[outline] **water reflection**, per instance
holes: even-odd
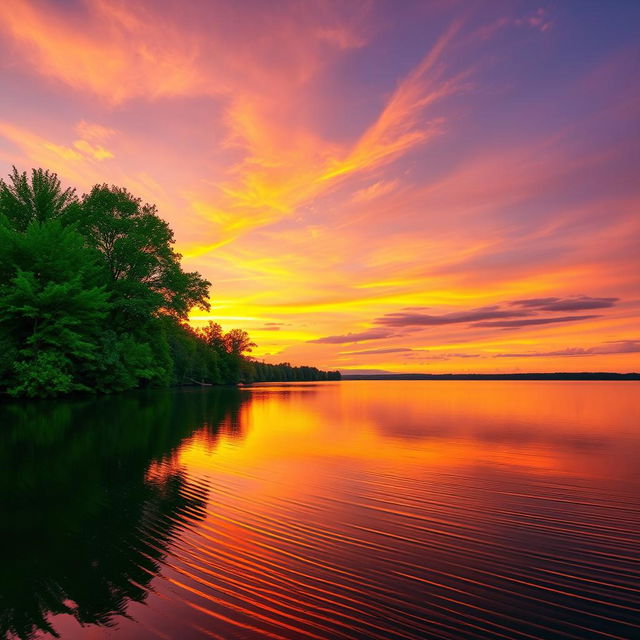
[[[11,425],[0,433],[0,482],[8,516],[2,522],[2,629],[23,636],[50,637],[45,631],[51,624],[65,640],[176,638],[314,640],[488,640],[623,639],[640,637],[640,470],[640,385],[636,383],[498,382],[430,382],[264,384],[250,389],[146,394],[81,403],[3,407],[0,420]]]
[[[49,403],[15,404],[0,406],[0,548],[2,553],[0,579],[0,637],[30,638],[42,631],[58,635],[49,620],[53,614],[70,614],[81,624],[112,625],[116,616],[125,614],[130,601],[144,601],[150,582],[159,571],[169,542],[185,528],[201,518],[208,491],[205,483],[192,487],[175,457],[177,448],[196,433],[213,447],[221,431],[239,438],[242,428],[237,416],[244,395],[236,390],[205,392],[147,392],[108,398]]]

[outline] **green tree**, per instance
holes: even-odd
[[[97,355],[87,366],[87,374],[91,388],[101,392],[121,391],[143,386],[168,386],[171,382],[172,361],[170,357],[164,358],[154,350],[154,341],[144,341],[137,338],[127,333],[119,334],[111,330],[106,330],[99,338]],[[164,341],[160,340],[155,341],[156,345],[162,345]]]
[[[205,345],[210,355],[215,360],[214,373],[211,381],[228,384],[234,382],[234,376],[227,350],[224,334],[220,325],[210,320],[205,326],[196,329],[192,332],[196,339]],[[210,363],[213,367],[214,362]]]
[[[248,333],[241,329],[232,329],[224,335],[224,343],[228,353],[239,356],[247,352],[251,352],[254,346],[258,346],[251,339]]]
[[[73,228],[65,227],[57,220],[45,222],[32,222],[23,233],[0,225],[0,329],[1,338],[13,355],[13,361],[0,372],[11,392],[17,395],[38,396],[56,395],[86,388],[83,378],[84,364],[95,358],[99,332],[108,311],[108,296],[103,287],[97,285],[96,252],[86,246],[83,239]]]
[[[210,320],[206,325],[195,330],[195,334],[199,338],[208,346],[219,353],[222,354],[227,351],[225,339],[221,325]]]
[[[130,330],[152,316],[159,313],[171,315],[178,319],[185,319],[193,306],[209,310],[208,294],[210,283],[196,272],[184,272],[180,264],[181,256],[173,250],[174,238],[173,233],[166,222],[159,217],[155,206],[144,204],[125,189],[104,184],[97,185],[82,198],[81,204],[76,213],[77,226],[89,243],[101,253],[109,289],[112,294],[114,309],[114,319],[122,328]]]
[[[231,383],[246,382],[250,382],[254,376],[252,367],[246,366],[246,361],[242,354],[249,352],[257,345],[251,339],[249,335],[246,331],[239,329],[233,329],[223,335],[223,339],[226,352],[226,359]]]
[[[25,172],[19,173],[14,166],[12,171],[7,181],[0,179],[0,217],[4,216],[12,228],[24,232],[32,222],[43,222],[65,217],[70,214],[79,204],[73,188],[63,189],[57,175],[47,170],[33,168],[30,179]]]

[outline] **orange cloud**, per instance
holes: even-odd
[[[219,227],[220,240],[188,251],[189,256],[195,256],[219,247],[239,233],[274,222],[319,197],[331,192],[348,177],[383,166],[418,144],[423,144],[442,129],[443,117],[425,118],[425,110],[461,89],[465,74],[446,79],[439,59],[459,27],[454,25],[436,43],[417,66],[402,80],[375,121],[349,146],[326,141],[304,128],[297,128],[291,120],[278,121],[274,114],[288,107],[279,95],[275,104],[272,98],[248,93],[234,97],[226,113],[226,120],[229,130],[227,144],[242,150],[246,156],[229,170],[230,179],[216,185],[223,195],[209,204],[203,197],[194,200],[194,207]],[[373,197],[371,192],[359,198]]]
[[[73,144],[74,147],[87,155],[92,157],[98,161],[106,159],[113,158],[114,154],[100,145],[93,145],[86,140],[76,140]]]
[[[0,4],[0,26],[12,37],[20,51],[38,73],[57,79],[76,89],[89,90],[115,104],[136,96],[148,98],[181,95],[204,89],[204,79],[197,70],[198,45],[173,28],[170,21],[161,22],[156,15],[153,20],[145,19],[144,12],[137,13],[125,4],[100,0],[89,0],[83,4],[85,19],[79,25],[78,18],[54,6],[37,4],[28,0],[16,0],[8,4]]]

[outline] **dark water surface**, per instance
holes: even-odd
[[[640,382],[356,381],[140,393],[109,398],[0,405],[0,638],[88,638],[341,639],[425,639],[640,638]]]

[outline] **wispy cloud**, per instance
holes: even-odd
[[[407,311],[390,313],[376,320],[377,324],[394,327],[433,326],[476,322],[489,319],[498,318],[510,318],[530,315],[525,311],[513,311],[501,309],[498,305],[493,306],[483,307],[465,311],[453,312],[437,315]]]
[[[88,0],[82,3],[80,16],[71,8],[49,6],[27,0],[16,0],[10,4],[0,3],[0,22],[3,31],[12,37],[25,59],[37,73],[53,78],[79,90],[89,91],[117,104],[134,97],[154,98],[189,94],[207,91],[207,83],[197,63],[200,55],[199,38],[187,35],[174,27],[171,20],[148,19],[142,6],[135,7],[104,0]]]
[[[518,26],[523,26],[538,30],[542,32],[545,32],[549,30],[553,27],[553,22],[547,9],[543,7],[540,7],[535,10],[522,17],[516,18],[513,22]]]
[[[391,348],[386,348],[372,349],[356,351],[350,351],[340,352],[340,355],[350,356],[353,355],[361,356],[368,355],[375,355],[397,353],[406,353],[414,351],[410,348],[395,348],[389,347]]]
[[[490,321],[474,323],[474,327],[518,328],[536,326],[560,323],[572,322],[588,320],[601,317],[597,315],[575,315],[573,316],[558,316],[542,318],[533,318],[518,320]]]
[[[17,147],[28,157],[35,166],[50,167],[56,167],[59,172],[76,183],[85,184],[98,181],[102,171],[97,167],[97,163],[114,158],[114,154],[101,145],[95,145],[85,139],[73,140],[68,143],[63,143],[38,135],[27,129],[5,121],[0,121],[0,140],[4,139]]]
[[[350,200],[354,203],[362,203],[371,201],[391,193],[399,186],[399,180],[391,180],[387,181],[379,180],[364,188],[355,191]]]
[[[372,329],[361,332],[338,335],[328,336],[310,340],[307,342],[319,344],[341,344],[354,343],[373,340],[377,340],[387,338],[391,335],[391,332],[378,329]]]
[[[376,319],[373,324],[399,328],[420,327],[430,327],[459,324],[466,324],[476,327],[494,327],[513,328],[592,319],[600,316],[594,315],[573,315],[538,317],[540,312],[578,311],[613,307],[619,299],[610,297],[575,296],[566,298],[552,297],[537,298],[509,301],[501,304],[439,314],[435,314],[413,309],[390,313]]]
[[[552,297],[517,300],[510,303],[513,305],[533,309],[548,311],[578,311],[613,307],[620,299],[615,297],[592,297],[583,295],[570,298],[564,298]]]
[[[616,354],[635,353],[640,353],[640,340],[624,340],[620,341],[612,341],[593,347],[571,347],[562,349],[546,351],[523,352],[503,353],[493,354],[497,358],[564,357],[575,357]]]
[[[227,171],[228,180],[217,182],[212,192],[194,195],[194,205],[200,213],[216,226],[218,239],[212,244],[201,244],[189,251],[190,255],[202,254],[252,230],[291,216],[303,206],[310,206],[315,200],[330,194],[347,180],[384,167],[418,145],[424,145],[441,132],[444,120],[442,111],[429,115],[444,99],[462,90],[469,71],[447,76],[442,56],[458,31],[459,24],[454,22],[400,82],[373,121],[352,141],[341,143],[325,139],[303,127],[296,126],[300,114],[294,113],[287,120],[280,115],[297,106],[297,99],[291,95],[290,104],[280,95],[242,91],[235,92],[225,111],[225,121],[229,131],[225,144],[242,152],[244,157]],[[368,188],[353,196],[355,203],[370,200],[395,187],[393,181]]]

